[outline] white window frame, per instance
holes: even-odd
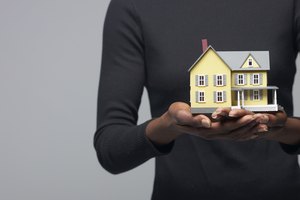
[[[197,86],[206,86],[206,80],[205,75],[199,74],[201,75],[196,76],[198,77],[197,80]],[[201,81],[203,81],[203,84],[200,84]]]
[[[258,73],[254,73],[256,74],[253,74],[252,81],[253,79],[253,85],[260,85],[260,74]],[[254,77],[257,76],[257,79]],[[257,83],[254,81],[257,80]]]
[[[262,100],[261,99],[260,91],[258,90],[253,90],[252,97],[253,95],[253,100],[256,101]]]
[[[201,103],[206,102],[205,99],[205,92],[203,91],[198,91],[197,94],[197,102]],[[202,98],[204,99],[201,99]]]
[[[245,85],[245,74],[237,74],[237,85]]]
[[[216,86],[224,86],[224,75],[222,74],[218,74],[217,73],[216,78],[215,82],[216,80]]]
[[[216,91],[216,102],[219,103],[224,102],[224,91]]]

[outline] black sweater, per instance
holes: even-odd
[[[152,200],[198,199],[300,199],[300,172],[297,160],[298,146],[283,145],[276,142],[264,140],[255,140],[244,142],[222,141],[210,141],[187,135],[181,137],[171,144],[158,148],[145,137],[145,128],[148,122],[136,126],[143,87],[147,89],[149,95],[152,118],[158,117],[166,111],[171,103],[178,101],[189,102],[189,68],[202,53],[201,39],[206,37],[217,51],[252,51],[266,50],[270,51],[271,69],[268,75],[268,84],[279,86],[278,100],[289,116],[293,115],[292,87],[296,70],[295,61],[300,45],[300,0],[254,0],[248,1],[230,0],[111,0],[104,26],[103,51],[98,103],[98,119],[94,143],[100,163],[107,170],[112,173],[120,173],[131,169],[154,157],[156,161],[155,181]]]

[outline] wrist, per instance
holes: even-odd
[[[278,127],[274,127],[270,128],[269,132],[266,136],[266,139],[274,140],[285,144],[294,145],[299,145],[300,143],[300,131],[299,120],[291,118],[288,118],[282,126]]]

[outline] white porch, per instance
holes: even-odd
[[[238,88],[232,88],[232,91],[236,91],[237,93],[237,105],[234,105],[230,108],[235,109],[244,109],[249,110],[255,112],[277,111],[279,110],[279,109],[277,101],[277,91],[278,87],[274,86],[268,86],[266,87],[256,87]],[[272,90],[272,103],[267,105],[245,105],[245,91],[247,91],[248,90]]]

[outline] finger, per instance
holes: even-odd
[[[223,134],[222,137],[232,140],[236,140],[238,141],[242,140],[247,139],[256,133],[256,131],[253,131],[253,126],[254,128],[257,124],[257,122],[256,121],[252,121],[246,125],[234,130],[227,134]]]
[[[206,136],[207,135],[208,135],[211,130],[207,128],[201,127],[198,128],[190,126],[176,125],[175,125],[177,130],[183,133],[195,136],[201,137],[207,139]]]
[[[266,133],[268,131],[267,126],[266,124],[259,124],[255,121],[253,121],[248,124],[244,126],[234,130],[229,133],[225,134],[213,134],[211,131],[204,135],[205,138],[210,140],[217,139],[229,140],[238,141],[245,141],[258,138],[259,137],[263,135],[261,133],[265,132]]]
[[[228,115],[230,117],[232,117],[237,118],[242,117],[246,115],[253,115],[255,114],[251,111],[244,109],[234,109],[230,111]]]
[[[246,134],[241,135],[241,137],[237,140],[240,141],[245,141],[258,138],[262,136],[263,135],[268,132],[268,126],[265,124],[256,124],[256,125],[251,128],[251,129],[246,132]]]
[[[198,115],[190,117],[183,117],[183,113],[184,112],[179,112],[177,121],[178,120],[177,124],[183,126],[188,126],[196,128],[204,127],[205,128],[210,128],[211,126],[211,121],[207,116],[203,115]],[[180,116],[181,114],[182,116]]]
[[[231,108],[227,107],[223,108],[218,108],[212,113],[211,117],[214,119],[218,119],[228,116],[228,115],[231,110]]]
[[[203,115],[197,115],[193,117],[194,125],[192,126],[199,127],[210,128],[211,126],[211,121],[207,116]]]
[[[212,123],[212,129],[216,130],[216,132],[223,132],[225,134],[230,132],[234,130],[244,126],[248,124],[253,121],[254,121],[254,119],[253,115],[246,115],[242,117],[235,120],[225,121],[221,123]]]
[[[256,132],[258,132],[255,134],[260,135],[263,133],[268,132],[269,128],[266,124],[258,124],[256,128]]]
[[[266,124],[259,124],[255,121],[254,121],[242,127],[233,131],[229,134],[227,135],[223,135],[223,137],[227,137],[227,139],[231,139],[237,141],[246,141],[258,138],[259,137],[268,131],[268,128]]]
[[[182,125],[196,127],[204,127],[209,128],[211,123],[210,119],[207,116],[203,115],[199,115],[193,116],[190,110],[190,106],[188,104],[181,102],[174,102],[170,107],[168,112],[178,125]]]
[[[265,113],[265,115],[267,115],[269,119],[268,125],[271,127],[282,126],[285,124],[287,117],[285,112],[280,111],[273,114],[271,113]]]
[[[256,122],[261,124],[265,124],[269,123],[269,116],[267,114],[257,113],[259,114],[254,114],[254,116],[252,117],[254,117]]]

